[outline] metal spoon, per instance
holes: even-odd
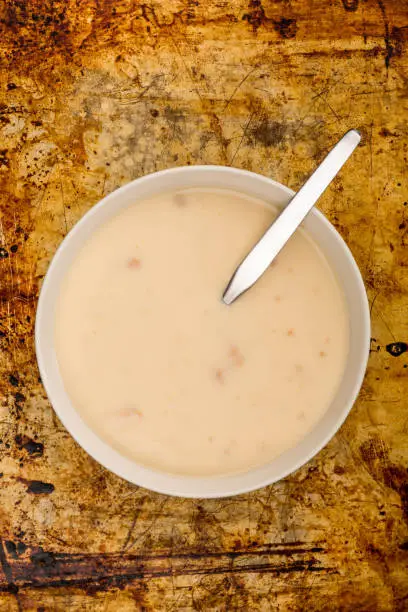
[[[362,138],[357,130],[349,130],[332,149],[313,173],[280,214],[238,267],[229,282],[223,295],[223,302],[228,305],[230,304],[253,285],[266,270],[313,207],[319,198],[337,174],[359,143]]]

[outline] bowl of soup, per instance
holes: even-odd
[[[351,409],[361,387],[369,352],[370,330],[367,298],[361,274],[346,244],[322,213],[314,208],[260,280],[229,307],[220,299],[232,272],[294,194],[289,188],[259,174],[221,166],[195,166],[165,170],[137,179],[105,197],[80,220],[63,241],[51,263],[41,289],[36,318],[36,352],[42,380],[55,412],[76,441],[99,463],[130,482],[161,493],[187,497],[223,497],[253,490],[280,480],[311,459],[337,431]]]

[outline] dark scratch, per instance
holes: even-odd
[[[237,92],[243,84],[258,68],[258,66],[256,66],[250,70],[239,83],[235,88],[230,96],[226,102],[225,106],[223,110],[225,111],[236,94]]]
[[[377,292],[372,301],[370,305],[370,315],[371,317],[374,306],[375,303],[379,294],[379,292]]]
[[[101,197],[105,196],[104,195],[106,182],[107,178],[107,174],[105,173],[104,172],[104,177],[102,186]]]
[[[377,311],[386,328],[390,334],[393,340],[395,341],[395,337],[393,333],[385,319],[382,313],[378,308]]]
[[[203,99],[192,74],[186,63],[184,59],[184,57],[174,39],[173,36],[170,36],[170,39],[183,65],[187,75],[188,75],[189,79],[193,86],[193,90],[197,95],[201,103],[203,104]]]
[[[374,241],[376,236],[378,219],[380,207],[380,201],[378,198],[376,208],[375,219],[373,225],[372,234],[369,247],[368,254],[368,258],[366,270],[368,270],[371,262],[372,254],[374,245]],[[371,122],[369,136],[368,141],[370,160],[370,189],[372,192],[373,176],[373,159],[372,142],[372,138],[373,122]]]
[[[312,100],[321,99],[322,99],[332,113],[336,119],[336,120],[340,120],[341,118],[331,105],[327,99],[334,86],[337,85],[337,82],[330,86],[331,87],[327,86],[320,92],[314,96],[313,96]]]
[[[389,24],[384,3],[383,0],[377,0],[378,5],[380,9],[384,26],[384,32],[385,52],[384,59],[386,68],[388,74],[388,70],[390,63],[392,57],[394,52],[394,48],[391,43],[389,28]]]
[[[62,204],[63,212],[65,227],[65,235],[67,235],[68,231],[68,227],[66,214],[66,210],[64,198],[64,194],[62,181],[60,171],[59,173],[59,179],[61,194]]]
[[[150,531],[151,531],[161,514],[163,509],[167,503],[168,499],[164,499],[162,503],[160,505],[156,513],[148,527],[132,541],[131,541],[129,537],[129,542],[126,543],[128,549],[132,548],[136,543],[138,541],[142,538]],[[136,525],[136,520],[135,523]]]
[[[204,111],[210,119],[210,123],[220,144],[225,163],[227,163],[227,157],[225,140],[223,138],[221,122],[215,112],[208,108],[207,101],[203,97],[197,85],[197,83],[191,71],[188,67],[182,54],[173,36],[170,34],[170,39],[183,65],[189,79],[193,86],[193,90],[199,99]]]
[[[125,552],[128,547],[130,541],[133,534],[133,533],[136,523],[141,511],[141,508],[138,508],[134,514],[131,525],[130,526],[125,540],[121,550],[123,552]]]
[[[7,586],[5,590],[13,594],[14,594],[19,612],[21,612],[22,608],[21,603],[18,592],[18,588],[13,581],[13,577],[11,567],[7,559],[2,540],[0,538],[0,564],[7,582]]]
[[[238,152],[242,145],[245,137],[246,137],[248,130],[249,127],[255,114],[255,111],[253,111],[250,116],[243,131],[240,141],[234,153],[230,163],[229,165],[232,165]]]

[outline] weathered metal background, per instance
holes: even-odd
[[[408,65],[408,0],[154,0],[144,4],[134,0],[3,0],[0,6],[0,399],[0,610],[48,611],[211,610],[336,610],[387,611],[408,609],[408,368],[408,254],[407,125]],[[35,309],[40,283],[56,247],[80,216],[109,191],[144,173],[176,165],[218,162],[257,171],[297,188],[336,139],[349,127],[359,128],[364,141],[347,167],[321,201],[321,207],[351,246],[367,283],[372,313],[372,352],[365,384],[358,402],[340,432],[316,458],[283,482],[254,493],[220,501],[186,501],[153,494],[122,481],[92,461],[75,443],[55,417],[39,380],[32,341]]]

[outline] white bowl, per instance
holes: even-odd
[[[76,225],[62,243],[49,268],[42,287],[37,310],[35,335],[37,358],[43,383],[54,409],[66,428],[81,446],[96,460],[111,471],[133,483],[161,493],[187,497],[214,498],[244,493],[278,481],[297,469],[313,457],[333,436],[346,418],[359,392],[364,376],[369,353],[370,337],[369,309],[364,285],[358,268],[346,244],[328,220],[315,208],[305,220],[304,226],[325,254],[345,293],[349,312],[350,338],[349,354],[343,378],[335,398],[320,422],[296,446],[282,454],[266,465],[238,475],[207,477],[196,477],[173,475],[146,468],[123,456],[98,437],[81,418],[66,393],[57,362],[54,343],[54,323],[56,302],[62,280],[79,248],[96,229],[123,208],[164,191],[193,187],[208,187],[232,189],[274,203],[279,207],[285,206],[294,194],[290,189],[272,180],[254,173],[222,166],[193,166],[166,170],[140,178],[111,193],[89,211]]]

